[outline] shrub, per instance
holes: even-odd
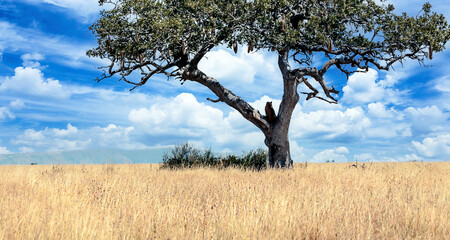
[[[258,150],[253,150],[244,155],[241,161],[245,169],[250,169],[259,171],[267,168],[267,161],[268,157],[267,152],[261,149],[256,149]]]
[[[231,167],[259,171],[267,168],[267,152],[261,149],[249,152],[240,157],[232,154],[220,157],[213,153],[211,149],[204,150],[200,150],[187,143],[185,144],[176,146],[167,153],[163,154],[163,161],[162,168],[174,169],[200,167],[209,167],[226,168]]]
[[[186,144],[175,146],[170,152],[163,155],[163,163],[162,167],[165,168],[175,169],[176,168],[188,168],[206,166],[216,166],[219,162],[218,158],[212,153],[211,149],[206,150],[202,151],[187,143]]]

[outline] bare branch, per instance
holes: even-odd
[[[207,98],[207,100],[213,102],[214,103],[223,102],[220,98],[216,100],[209,98]]]

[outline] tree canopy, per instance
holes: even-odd
[[[115,65],[109,66],[108,75],[121,74],[124,80],[128,82],[127,76],[133,71],[139,69],[143,74],[141,81],[129,83],[139,86],[143,85],[155,74],[163,73],[168,76],[179,76],[170,70],[174,67],[184,67],[189,63],[195,65],[213,47],[223,45],[236,49],[242,45],[248,46],[249,50],[269,49],[275,51],[289,48],[291,57],[302,67],[296,69],[300,75],[310,76],[321,82],[320,76],[333,65],[348,74],[359,69],[365,69],[370,66],[387,71],[394,62],[408,58],[415,59],[421,62],[427,57],[432,58],[433,52],[440,52],[449,38],[448,24],[442,14],[432,13],[430,4],[424,4],[421,14],[411,18],[405,14],[398,16],[393,13],[394,7],[390,5],[379,5],[373,0],[320,0],[298,1],[262,0],[249,1],[241,0],[222,1],[200,0],[99,0],[100,4],[111,3],[115,6],[112,10],[101,12],[101,19],[91,27],[98,39],[99,47],[89,51],[87,55],[110,59]],[[304,66],[311,66],[311,55],[317,52],[324,53],[331,61],[319,69],[304,69]],[[325,87],[325,95],[333,99]]]
[[[178,78],[182,81],[195,81],[209,88],[219,98],[213,102],[221,101],[236,109],[248,120],[263,131],[267,139],[272,139],[277,129],[287,136],[291,115],[299,98],[297,87],[303,83],[310,91],[304,92],[306,99],[317,98],[332,103],[337,103],[338,90],[324,82],[324,75],[331,68],[335,68],[347,75],[360,71],[366,71],[370,68],[389,70],[394,63],[409,59],[416,60],[423,65],[426,58],[432,59],[434,53],[442,51],[446,42],[450,39],[450,29],[443,15],[432,12],[430,3],[424,4],[420,13],[412,17],[405,14],[395,15],[393,5],[380,3],[373,0],[247,0],[99,0],[100,4],[113,3],[113,9],[101,11],[101,17],[91,28],[98,41],[98,47],[87,52],[89,56],[110,59],[111,65],[103,67],[104,73],[98,81],[120,74],[122,80],[137,87],[144,85],[155,75],[162,75]],[[198,69],[198,64],[208,52],[218,46],[226,46],[237,52],[239,47],[245,46],[245,51],[271,50],[278,55],[278,65],[283,77],[284,91],[275,128],[267,121],[267,117],[262,115],[241,98],[222,86],[217,80]],[[311,59],[318,54],[324,55],[326,60],[317,67]],[[131,73],[138,71],[143,75],[140,79],[130,79]],[[313,86],[313,81],[319,82],[320,90]]]

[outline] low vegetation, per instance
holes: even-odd
[[[187,168],[195,168],[202,167],[217,168],[221,169],[230,167],[243,169],[260,171],[267,168],[267,158],[268,160],[267,152],[261,149],[251,151],[240,156],[232,154],[220,156],[212,152],[211,149],[203,150],[197,148],[187,143],[185,144],[176,146],[168,153],[164,154],[162,168],[174,169]]]
[[[450,232],[450,162],[438,163],[366,163],[364,167],[352,167],[350,163],[332,163],[297,165],[288,170],[245,171],[232,168],[220,170],[216,168],[194,168],[177,171],[161,169],[159,165],[94,165],[38,166],[0,166],[0,239],[313,239],[448,239]]]

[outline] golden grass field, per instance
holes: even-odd
[[[271,170],[260,172],[247,172],[235,169],[223,170],[201,169],[172,171],[159,169],[159,165],[85,165],[31,166],[0,166],[0,239],[450,239],[450,163],[382,163],[366,164],[364,169],[348,167],[352,164],[310,164],[306,167],[298,163],[293,170]]]

